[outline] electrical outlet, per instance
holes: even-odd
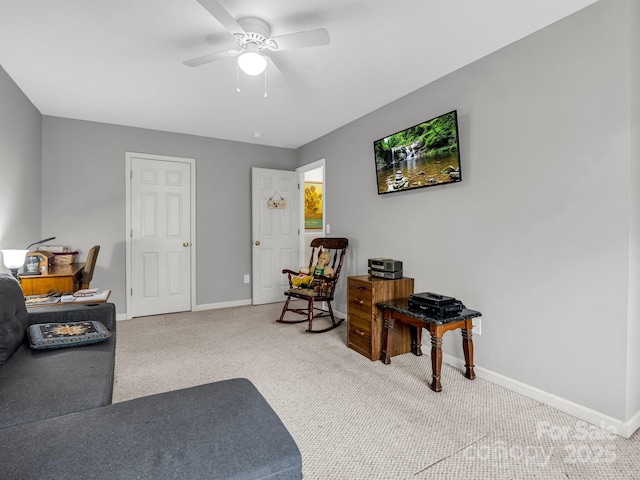
[[[475,335],[481,335],[481,318],[479,317],[477,318],[473,318],[472,321],[472,326],[473,324],[472,330],[472,334]]]
[[[249,274],[245,274],[244,277],[244,282],[245,284],[250,283],[250,276]]]

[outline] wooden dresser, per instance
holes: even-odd
[[[348,346],[373,361],[382,359],[383,317],[381,310],[377,307],[377,303],[388,300],[404,298],[408,298],[413,293],[414,283],[414,278],[404,278],[393,280],[386,280],[366,275],[348,277]],[[398,322],[395,326],[393,338],[393,343],[390,347],[390,355],[394,356],[412,351],[409,326]]]

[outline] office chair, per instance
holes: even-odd
[[[95,266],[100,247],[99,245],[95,245],[88,251],[87,258],[83,272],[81,283],[81,288],[85,289],[89,288],[90,283],[92,279]]]

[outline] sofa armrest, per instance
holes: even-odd
[[[58,323],[89,321],[99,321],[114,334],[116,330],[116,316],[115,305],[111,303],[99,303],[97,304],[73,305],[62,305],[46,307],[34,307],[28,309],[29,324]]]

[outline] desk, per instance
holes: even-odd
[[[55,265],[50,268],[46,274],[34,275],[19,275],[23,292],[25,296],[46,294],[53,290],[59,293],[68,292],[75,292],[80,288],[83,270],[85,263],[75,263],[68,265]]]
[[[389,345],[393,345],[394,325],[396,321],[407,324],[411,326],[411,335],[412,353],[417,356],[422,355],[421,347],[422,337],[422,328],[427,329],[431,336],[432,381],[429,385],[431,389],[437,392],[441,391],[442,387],[440,379],[442,362],[442,337],[445,332],[461,328],[466,371],[464,376],[469,379],[475,379],[473,359],[472,318],[481,316],[480,312],[474,310],[464,309],[458,316],[442,319],[435,319],[408,309],[408,303],[406,299],[377,303],[383,311],[384,324],[383,341],[383,354],[382,361],[386,364],[390,363]]]

